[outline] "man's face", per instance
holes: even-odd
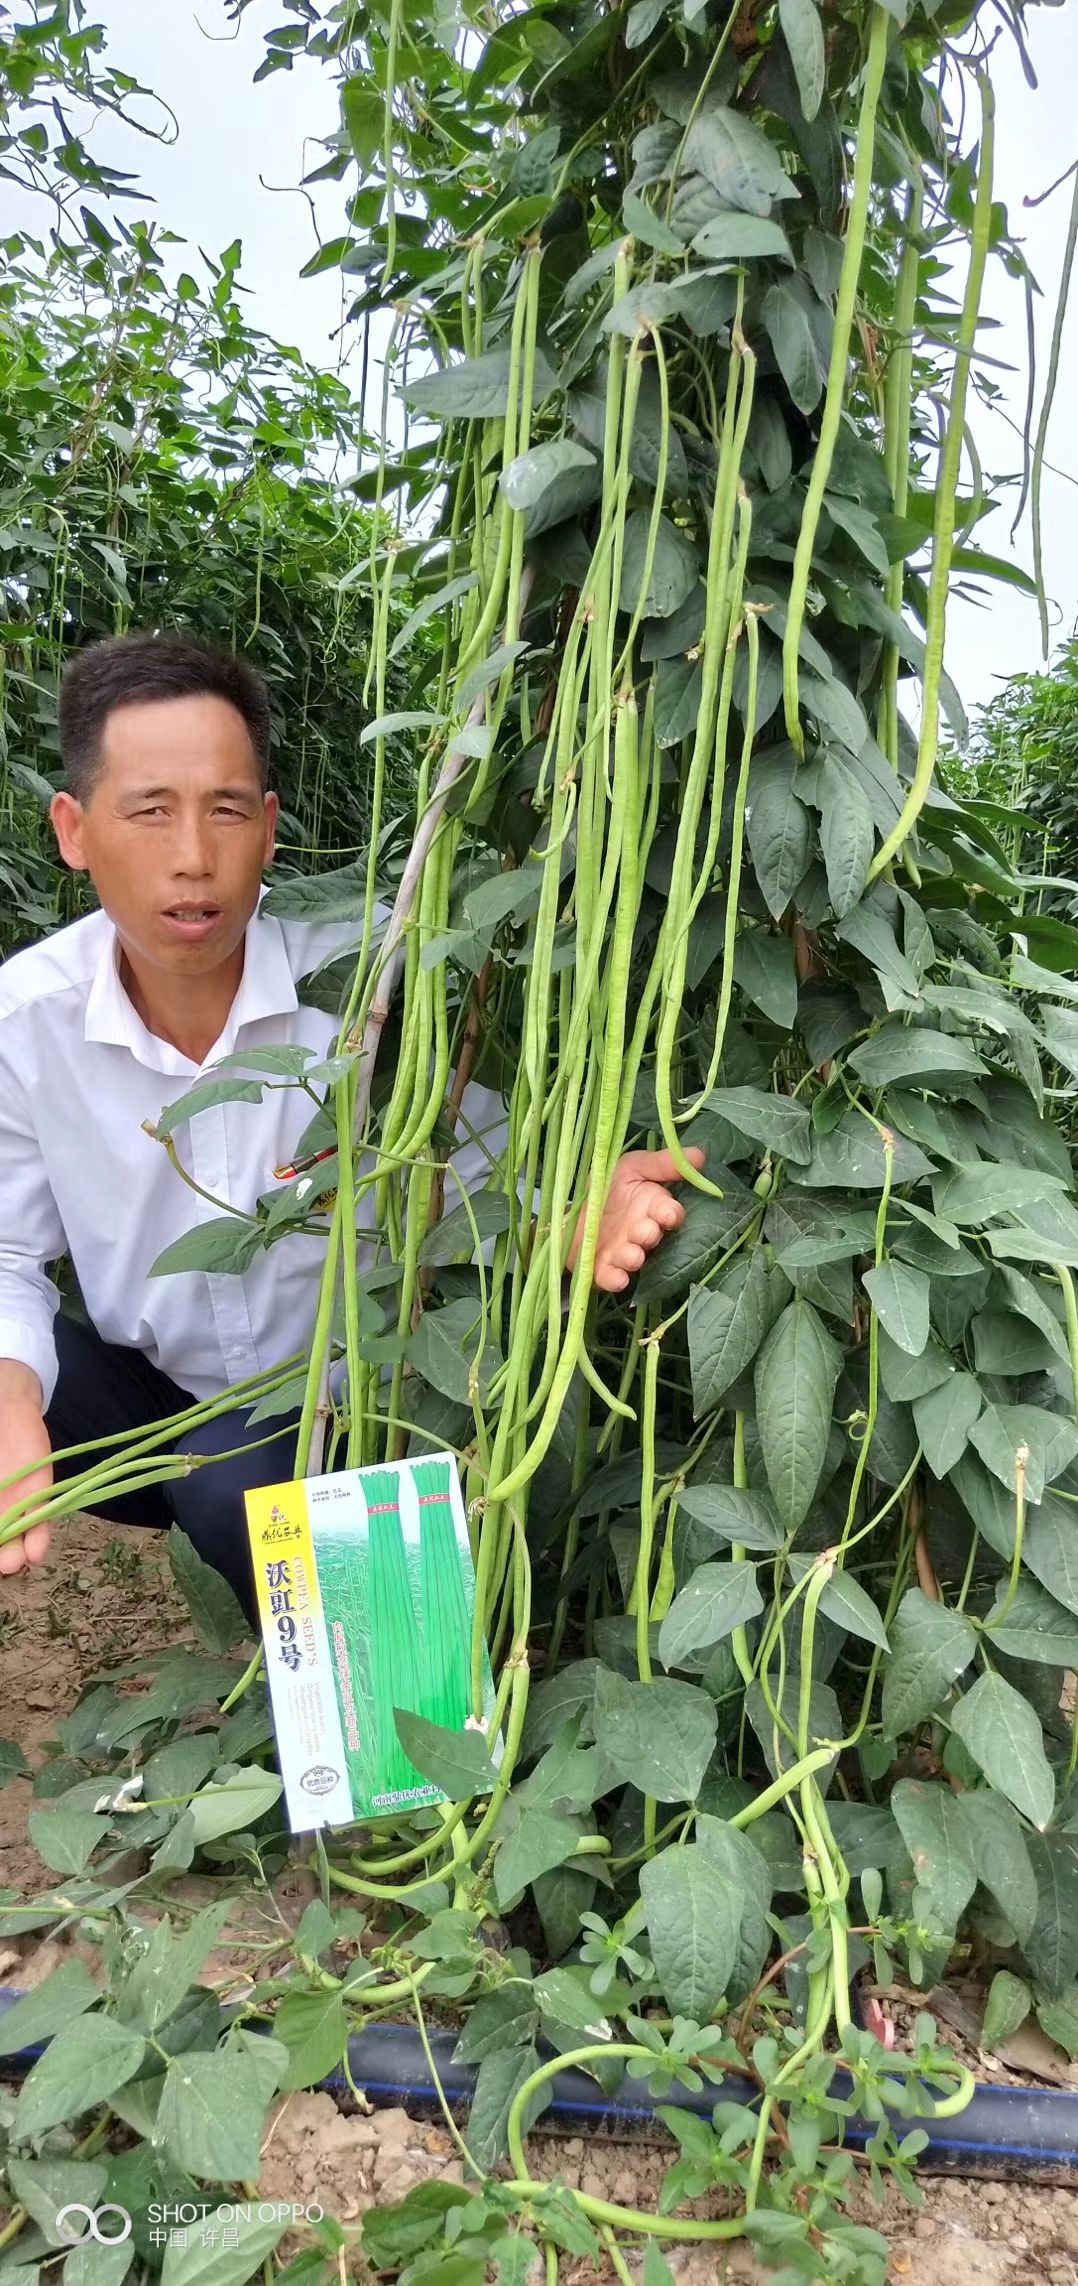
[[[84,805],[65,792],[54,797],[51,813],[62,855],[70,866],[88,872],[101,904],[115,926],[125,950],[146,965],[176,975],[203,976],[227,962],[240,943],[258,901],[263,869],[272,860],[278,797],[263,793],[256,756],[242,715],[221,697],[201,695],[120,706],[109,716],[103,733],[100,771]]]

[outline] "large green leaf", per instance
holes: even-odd
[[[539,2059],[536,2049],[529,2045],[505,2047],[485,2057],[480,2064],[467,2127],[468,2147],[477,2165],[492,2170],[505,2152],[507,2122],[512,2105],[520,2089],[537,2068]],[[524,2126],[526,2131],[550,2100],[550,2090],[541,2087],[532,2103],[525,2107]]]
[[[811,1305],[798,1297],[789,1305],[767,1339],[756,1366],[757,1423],[768,1482],[780,1519],[788,1531],[794,1531],[807,1513],[820,1478],[830,1430],[832,1400],[842,1357]]]
[[[1037,1982],[1051,1995],[1059,1996],[1078,1972],[1078,1835],[1050,1833],[1029,1838],[1029,1852],[1037,1887],[1037,1910],[1033,1929],[1023,1944],[1026,1960]]]
[[[760,1202],[755,1193],[725,1168],[710,1164],[705,1169],[709,1179],[722,1187],[721,1199],[698,1190],[682,1192],[684,1220],[651,1255],[636,1280],[635,1297],[638,1302],[653,1301],[683,1291],[706,1274],[722,1254],[732,1247],[760,1212]]]
[[[918,1436],[930,1468],[939,1479],[952,1469],[966,1449],[970,1431],[982,1410],[983,1398],[978,1382],[972,1375],[956,1371],[941,1385],[913,1399],[913,1412]]]
[[[1022,1945],[1027,1941],[1037,1915],[1037,1892],[1027,1838],[1011,1803],[989,1788],[968,1788],[956,1797],[970,1836],[979,1881],[997,1903]]]
[[[698,172],[718,191],[724,204],[752,215],[768,216],[773,202],[796,194],[772,144],[743,112],[721,104],[706,104],[689,129],[684,152],[685,172]]]
[[[490,1757],[488,1742],[483,1733],[475,1730],[453,1730],[431,1721],[415,1712],[401,1708],[395,1711],[395,1725],[406,1754],[421,1775],[435,1785],[453,1802],[464,1801],[492,1792],[498,1774]]]
[[[931,1088],[968,1077],[984,1076],[986,1067],[976,1052],[960,1035],[947,1035],[923,1026],[905,1026],[894,1023],[887,1025],[850,1053],[848,1061],[867,1085],[874,1088],[905,1084]]]
[[[1078,1425],[1036,1406],[988,1404],[970,1430],[970,1440],[986,1466],[1011,1492],[1017,1489],[1018,1454],[1025,1452],[1024,1479],[1027,1499],[1032,1503],[1041,1501],[1046,1484],[1063,1473],[1078,1452]]]
[[[241,2286],[268,2263],[289,2226],[288,2211],[264,2213],[261,2206],[236,2209],[231,2205],[209,2210],[189,2238],[186,2228],[168,2232],[161,2275],[162,2286]],[[96,2274],[86,2286],[98,2286]],[[111,2281],[101,2280],[99,2286],[111,2286]],[[65,2279],[70,2267],[70,2257],[65,2266]]]
[[[714,1409],[754,1357],[777,1318],[790,1291],[785,1277],[768,1264],[764,1248],[756,1246],[749,1255],[737,1258],[718,1285],[692,1287],[687,1316],[687,1329],[692,1376],[694,1413],[698,1418]]]
[[[430,375],[406,382],[403,392],[413,411],[439,421],[502,418],[508,409],[511,380],[511,354],[508,348],[499,348],[460,361]],[[537,405],[549,395],[555,380],[545,356],[537,350],[534,377],[534,397]]]
[[[960,1677],[975,1655],[977,1638],[971,1623],[961,1614],[929,1600],[919,1588],[909,1588],[890,1626],[891,1654],[884,1671],[882,1703],[883,1732],[886,1738],[898,1739],[914,1729],[937,1709],[950,1686]]]
[[[349,2037],[349,2020],[340,1993],[326,1990],[296,1990],[285,1994],[274,2016],[274,2035],[289,2050],[289,2062],[278,2083],[283,2092],[314,2087],[339,2068]]]
[[[778,281],[769,288],[763,303],[764,321],[776,360],[793,402],[800,412],[810,414],[815,410],[823,390],[825,375],[818,342],[804,297],[784,281]]]
[[[864,1273],[864,1283],[881,1322],[893,1342],[910,1356],[919,1357],[927,1346],[930,1328],[929,1321],[930,1286],[927,1277],[915,1268],[895,1260],[890,1260]]]
[[[827,756],[820,777],[821,801],[821,843],[832,906],[837,917],[844,917],[858,903],[866,883],[874,845],[874,820],[868,801],[853,773],[834,755]],[[814,0],[803,0],[814,17]]]
[[[769,1496],[764,1493],[715,1482],[690,1484],[678,1496],[678,1507],[690,1521],[693,1540],[697,1546],[717,1540],[743,1546],[754,1552],[769,1553],[781,1547],[784,1535]]]
[[[0,2009],[0,2054],[11,2054],[49,2039],[97,2004],[102,1997],[102,1989],[94,1980],[84,1962],[78,1958],[61,1962],[39,1985],[25,1992],[11,2006]]]
[[[752,763],[747,835],[757,880],[770,912],[777,919],[783,914],[809,863],[812,846],[812,828],[809,814],[796,792],[796,758],[791,748],[783,748]]]
[[[811,1120],[807,1107],[792,1097],[747,1086],[718,1089],[707,1098],[707,1109],[719,1113],[725,1121],[775,1156],[789,1159],[799,1164],[807,1164],[811,1149]]]
[[[212,2053],[190,2052],[169,2062],[158,2111],[155,2140],[173,2162],[198,2181],[242,2181],[260,2174],[261,2144],[269,2095],[266,2072],[251,2053],[224,2047]]]
[[[522,513],[529,536],[534,536],[591,504],[601,487],[601,469],[592,451],[567,437],[538,444],[511,461],[500,477],[502,491],[511,508]]]
[[[74,2120],[106,2100],[136,2074],[147,2051],[142,2035],[98,2013],[81,2015],[56,2033],[23,2082],[16,2100],[12,2132],[17,2142],[38,2137],[62,2122]]]
[[[625,1783],[661,1802],[695,1801],[715,1747],[718,1720],[713,1702],[701,1688],[671,1679],[632,1683],[610,1669],[602,1669],[597,1682],[595,1701],[595,1741],[601,1756]]]
[[[948,1935],[952,1934],[977,1884],[977,1871],[971,1839],[958,1799],[946,1784],[903,1780],[892,1789],[891,1806],[915,1868],[914,1910]]]
[[[683,1844],[665,1849],[640,1868],[640,1891],[655,1969],[670,2010],[700,2025],[710,2022],[735,1968],[740,1911],[729,1883],[697,1844]]]
[[[1024,1572],[1020,1575],[1013,1599],[1009,1596],[1009,1583],[1001,1585],[994,1604],[985,1621],[991,1644],[1008,1657],[1068,1669],[1078,1668],[1078,1618]]]
[[[630,516],[625,527],[619,607],[625,613],[640,611],[648,618],[667,619],[689,598],[699,578],[697,555],[687,536],[664,515],[660,516],[650,570],[648,566],[651,515],[641,509]]]
[[[659,1654],[665,1668],[682,1666],[689,1657],[716,1644],[763,1610],[763,1600],[757,1583],[755,1566],[744,1561],[700,1566],[684,1589],[675,1597],[659,1629]]]
[[[779,15],[781,28],[797,83],[805,121],[813,121],[818,114],[826,86],[826,56],[823,31],[816,0],[780,0]]]
[[[1051,1819],[1055,1801],[1055,1781],[1045,1752],[1040,1722],[1033,1709],[1014,1687],[995,1672],[980,1676],[951,1712],[952,1727],[991,1785],[1041,1831]]]
[[[812,1187],[882,1191],[885,1172],[885,1147],[878,1130],[852,1106],[830,1131],[814,1133],[812,1157],[808,1167],[799,1171],[799,1182]],[[893,1180],[896,1187],[932,1172],[932,1163],[917,1146],[898,1134],[893,1141]]]
[[[734,212],[715,215],[698,231],[692,242],[692,252],[710,262],[738,262],[760,258],[773,258],[792,265],[793,257],[786,235],[778,224],[755,214]]]

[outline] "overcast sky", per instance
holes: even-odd
[[[135,137],[118,140],[109,122],[98,132],[101,154],[137,169],[166,223],[214,255],[237,234],[245,244],[241,278],[250,290],[252,320],[318,362],[337,362],[356,348],[340,331],[342,287],[332,274],[301,281],[297,274],[316,246],[308,202],[293,187],[318,156],[317,140],[336,127],[336,100],[329,73],[307,61],[254,87],[251,76],[263,53],[261,34],[280,19],[275,0],[261,0],[247,12],[237,36],[226,24],[224,0],[98,0],[93,13],[109,27],[111,58],[165,95],[179,119],[179,139],[168,149]],[[1044,373],[1063,255],[1070,187],[1067,183],[1045,205],[1026,210],[1023,201],[1044,191],[1078,156],[1078,0],[1032,7],[1028,11],[1029,43],[1040,86],[1028,89],[1013,42],[1001,35],[992,68],[997,98],[996,192],[1044,290],[1037,306],[1039,368]],[[1063,474],[1046,473],[1043,496],[1045,564],[1054,638],[1072,631],[1078,614],[1078,308],[1073,305],[1066,325],[1048,457]],[[1003,677],[1041,665],[1036,605],[999,585],[984,608],[952,603],[947,660],[968,705],[989,698]],[[1020,422],[1024,397],[1025,333],[1022,292],[992,263],[986,307],[1000,323],[990,342],[992,354],[1012,369],[998,375],[1010,417]],[[974,429],[986,474],[1014,470],[1020,463],[1019,439],[1000,417],[974,407]],[[981,527],[985,547],[1031,566],[1029,517],[1012,544],[1006,500]],[[330,184],[317,194],[318,227],[325,238],[342,229],[341,187]]]

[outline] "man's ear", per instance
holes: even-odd
[[[50,815],[62,858],[71,869],[78,871],[87,870],[83,847],[83,806],[69,792],[61,791],[54,796],[50,805]]]
[[[267,791],[264,797],[264,808],[266,831],[266,839],[263,865],[268,866],[272,863],[275,852],[275,831],[280,809],[279,798],[275,792]]]

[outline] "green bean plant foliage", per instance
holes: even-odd
[[[924,2011],[907,2045],[885,2046],[855,2005],[861,1972],[930,1990],[954,1957],[984,1965],[988,2048],[1026,2016],[1078,2051],[1078,1737],[1062,1680],[1078,1663],[1078,1208],[1055,1096],[1070,1089],[1076,930],[1032,907],[1003,805],[943,794],[935,768],[942,712],[966,735],[942,658],[951,581],[998,569],[979,532],[991,504],[965,446],[986,262],[1022,263],[992,185],[994,94],[1023,26],[964,5],[630,5],[301,5],[268,38],[266,70],[314,57],[341,77],[341,132],[322,169],[348,183],[342,261],[384,372],[376,503],[400,503],[399,532],[372,531],[371,844],[331,1065],[275,1072],[324,1096],[308,1140],[333,1156],[242,1215],[200,1225],[159,1268],[234,1267],[302,1224],[327,1236],[314,1340],[262,1386],[261,1411],[301,1403],[300,1471],[450,1449],[462,1469],[476,1563],[472,1725],[490,1642],[500,1735],[396,1717],[407,1757],[450,1801],[405,1821],[317,1838],[321,1892],[281,1969],[227,2012],[178,2021],[191,1955],[173,1934],[174,2015],[143,2030],[145,1970],[86,2007],[100,2061],[93,2095],[205,2186],[243,2177],[273,2090],[314,2083],[362,2023],[451,2004],[477,2091],[459,2142],[467,2180],[367,2215],[362,2250],[375,2271],[463,2286],[584,2257],[663,2286],[670,2242],[748,2237],[777,2279],[884,2280],[884,2239],[851,2219],[850,2115],[868,2122],[868,2170],[909,2188],[926,2118],[960,2112],[973,2086]],[[75,1709],[66,1744],[92,1767],[133,1743],[157,1846],[140,1881],[151,1896],[196,1855],[268,1878],[287,1851],[258,1661],[201,1673],[225,1720],[180,1737],[174,1683]],[[630,2209],[547,2180],[533,2125],[561,2063],[649,2087],[673,2143],[658,2212]],[[681,1171],[685,1220],[618,1295],[595,1287],[600,1215],[622,1153],[665,1146]],[[411,838],[384,851],[390,609],[404,567],[438,636],[412,718],[419,783]],[[80,1767],[47,1815],[78,1821],[74,1878],[40,1913],[103,1921],[121,1962],[139,1889],[103,1896],[99,1871],[128,1834]],[[34,2132],[91,2109],[60,2031],[6,2116],[13,2190],[35,2221]],[[88,1467],[32,1512],[58,1513],[182,1468],[182,1421]],[[473,1078],[504,1094],[507,1138],[484,1187],[441,1215]],[[207,2151],[196,2106],[227,2068],[249,2089],[249,2140]],[[219,1656],[240,1634],[178,1543],[176,1564]],[[208,1082],[250,1097],[272,1068],[265,1055]],[[323,911],[317,882],[274,892],[292,917]],[[159,1138],[199,1113],[197,1089],[161,1117]],[[708,2088],[714,2106],[691,2120],[666,2097]]]

